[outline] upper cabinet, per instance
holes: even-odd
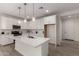
[[[13,29],[12,25],[13,27],[13,25],[17,25],[21,26],[21,29],[44,29],[44,24],[56,24],[56,15],[51,15],[53,16],[43,17],[45,18],[36,19],[35,21],[31,21],[24,23],[22,19],[22,21],[21,20],[21,19],[14,18],[5,16],[0,16],[0,29]],[[18,24],[18,20],[19,20],[22,22],[19,24]]]
[[[41,19],[37,19],[34,21],[30,21],[28,26],[30,26],[27,28],[32,29],[44,29],[44,21]]]
[[[21,29],[29,29],[29,26],[30,22],[28,22],[24,23],[23,20],[20,25],[21,25]]]
[[[3,16],[1,16],[0,21],[0,29],[12,29],[12,26],[15,25],[20,25],[18,23],[18,19],[9,17]]]
[[[56,24],[56,15],[51,15],[53,16],[44,17],[44,24]]]
[[[12,25],[13,27],[13,25],[17,25],[21,26],[21,29],[44,29],[44,23],[43,19],[36,19],[35,21],[31,21],[24,23],[23,20],[10,17],[1,16],[0,23],[0,29],[13,29]],[[20,22],[22,23],[18,24],[18,20],[22,21]]]

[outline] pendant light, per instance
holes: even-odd
[[[23,13],[25,13],[25,17],[24,22],[26,23],[27,22],[26,15],[26,5],[28,4],[24,3],[25,8],[25,12]]]
[[[19,18],[20,16],[20,11],[21,7],[18,7],[19,13]],[[19,25],[21,22],[19,19],[18,21]]]
[[[34,6],[34,2],[33,5],[33,14],[32,21],[33,21],[37,20],[35,18],[35,13]]]
[[[46,10],[47,14],[49,11],[50,10]]]
[[[49,6],[46,4],[45,3],[46,9],[45,11],[48,13],[49,11],[47,7]]]

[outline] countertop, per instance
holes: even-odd
[[[18,38],[20,39],[16,40],[16,44],[18,40],[19,41],[23,43],[27,44],[33,47],[37,47],[45,43],[45,42],[49,42],[49,38],[44,38],[40,37],[32,38],[24,37],[20,37]]]

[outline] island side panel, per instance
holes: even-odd
[[[16,41],[15,46],[16,51],[17,51],[23,55],[26,56],[42,56],[41,51],[41,46],[37,47],[36,48],[24,43],[20,41]]]
[[[48,56],[48,41],[44,43],[41,45],[41,52],[42,56]]]

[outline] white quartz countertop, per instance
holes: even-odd
[[[49,41],[49,38],[40,38],[42,37],[34,38],[29,38],[25,37],[21,37],[20,36],[19,41],[29,45],[33,47],[37,47],[43,44],[44,43]],[[17,39],[16,43],[18,41]]]

